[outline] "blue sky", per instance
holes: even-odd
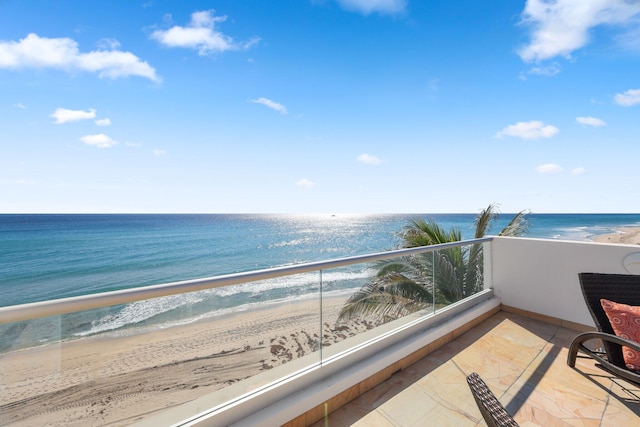
[[[498,203],[503,212],[640,212],[638,128],[640,120],[640,3],[620,0],[438,1],[396,0],[166,1],[154,0],[107,2],[0,0],[0,212],[379,213],[477,212],[491,203]]]

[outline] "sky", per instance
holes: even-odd
[[[0,213],[474,213],[495,202],[502,212],[567,213],[640,213],[640,0],[433,0],[136,1],[0,0]]]

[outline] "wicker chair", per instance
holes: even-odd
[[[474,372],[467,377],[467,382],[471,390],[472,394],[485,421],[489,427],[518,427],[518,425],[512,417],[507,413],[505,409],[477,373]]]
[[[600,299],[604,299],[633,306],[640,306],[640,275],[588,273],[579,273],[579,278],[583,295],[598,332],[586,332],[578,335],[570,345],[567,362],[570,367],[574,367],[578,351],[584,353],[595,360],[598,366],[612,374],[630,381],[636,384],[640,384],[640,372],[630,370],[625,364],[622,351],[623,345],[640,352],[640,343],[616,336],[612,327],[601,304]],[[584,344],[592,340],[602,340],[603,351],[590,349]]]

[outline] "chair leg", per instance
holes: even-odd
[[[595,332],[585,332],[576,336],[572,342],[569,348],[567,359],[567,363],[569,367],[575,367],[576,360],[578,351],[582,351],[587,354],[591,357],[597,360],[601,360],[601,358],[597,356],[583,345],[585,342],[594,339],[599,339],[601,338],[599,334]]]
[[[577,337],[571,344],[569,348],[567,359],[567,363],[569,367],[575,367],[576,360],[578,351],[580,346],[580,342],[577,342]]]

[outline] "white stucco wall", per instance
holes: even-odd
[[[577,274],[581,272],[616,273],[628,274],[623,261],[629,254],[640,253],[640,247],[635,245],[620,245],[538,239],[495,237],[491,243],[491,279],[495,294],[500,298],[503,304],[587,325],[594,325],[581,293]]]

